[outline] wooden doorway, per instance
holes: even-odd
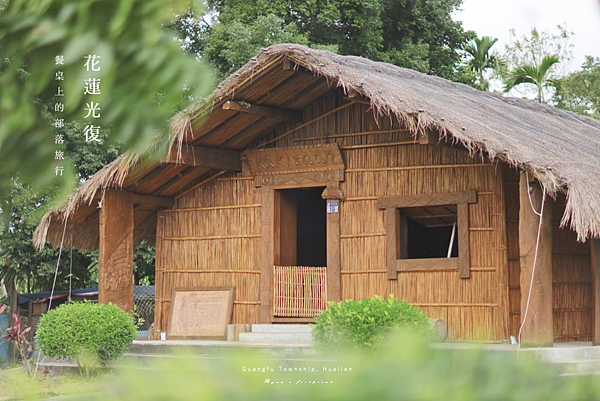
[[[278,213],[279,227],[279,233],[275,232],[276,240],[276,251],[275,264],[281,266],[298,266],[325,267],[327,263],[327,235],[326,202],[321,196],[324,187],[307,188],[281,189],[276,191],[276,208],[280,211],[275,210],[276,218]]]
[[[273,319],[302,319],[313,318],[326,306],[327,298],[326,276],[327,256],[327,232],[326,201],[321,197],[324,187],[312,187],[275,190],[275,242],[275,262],[273,282]]]

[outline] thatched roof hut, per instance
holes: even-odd
[[[531,344],[600,338],[600,290],[592,278],[600,275],[600,240],[585,241],[600,236],[600,121],[527,100],[503,97],[391,65],[285,43],[267,48],[219,85],[208,98],[177,114],[170,123],[170,153],[157,162],[145,161],[126,153],[85,182],[62,207],[45,215],[35,234],[35,246],[66,244],[81,249],[100,249],[100,302],[114,302],[127,310],[132,304],[132,249],[143,240],[156,244],[156,316],[154,338],[168,326],[170,297],[175,288],[235,286],[234,323],[310,321],[327,301],[393,294],[448,322],[451,338],[506,340],[517,331],[529,305],[538,312],[533,324],[522,329]],[[286,277],[301,275],[322,292],[309,302],[305,290],[285,288]],[[303,309],[290,311],[283,300],[290,291]],[[527,298],[534,262],[537,266],[531,303]],[[300,236],[311,241],[319,232],[319,247],[301,245]],[[313,224],[302,234],[300,226],[306,222]],[[555,199],[544,202],[546,192]]]
[[[223,149],[242,150],[261,143],[262,136],[267,135],[278,121],[265,118],[258,120],[247,115],[225,135],[214,136],[211,130],[223,117],[219,106],[225,101],[238,98],[247,88],[258,85],[253,78],[268,71],[286,59],[314,74],[308,81],[323,77],[329,85],[341,86],[346,92],[354,91],[368,100],[377,115],[397,119],[410,129],[414,136],[423,135],[427,129],[435,129],[461,143],[472,152],[478,152],[527,170],[541,182],[552,196],[559,191],[567,192],[567,205],[562,222],[576,231],[580,240],[600,236],[600,121],[532,101],[505,97],[406,69],[353,56],[342,56],[322,50],[314,50],[300,45],[282,44],[264,49],[247,64],[227,79],[207,98],[179,113],[171,122],[171,135],[179,143],[199,143]],[[142,163],[134,155],[123,155],[84,183],[60,209],[46,214],[35,233],[35,244],[39,249],[48,241],[55,246],[61,242],[64,217],[69,218],[67,233],[74,232],[73,247],[90,250],[98,247],[97,229],[84,224],[78,216],[87,215],[93,202],[104,188],[124,188],[137,194],[176,197],[187,190],[200,177],[207,173],[208,168],[198,167],[179,178],[182,168],[176,166],[162,166],[158,163]],[[282,92],[305,95],[302,100],[315,98],[327,90],[327,86],[311,90],[308,98],[303,92],[307,83],[297,79],[278,89]],[[140,189],[139,183],[159,169],[172,170],[161,174],[168,186],[150,190]],[[153,243],[152,224],[136,233],[137,242],[144,238]],[[140,211],[135,220],[141,222],[148,214]],[[278,77],[274,73],[270,80],[273,85]],[[66,235],[67,245],[72,236]]]

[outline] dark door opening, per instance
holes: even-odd
[[[327,255],[326,232],[327,225],[326,214],[326,201],[321,197],[324,187],[289,189],[279,190],[280,218],[280,259],[279,263],[283,266],[302,266],[323,267],[327,266]]]

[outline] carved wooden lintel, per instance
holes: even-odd
[[[301,173],[283,174],[279,174],[256,176],[254,180],[255,187],[268,186],[283,188],[298,188],[305,187],[326,186],[332,184],[339,184],[339,182],[344,180],[344,170],[335,170],[331,171],[322,171]]]
[[[264,149],[248,151],[247,154],[253,176],[267,175],[312,172],[319,172],[333,170],[343,170],[345,167],[338,144],[325,144],[327,145],[307,146],[284,148]]]

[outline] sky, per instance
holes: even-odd
[[[570,63],[569,70],[574,71],[579,69],[585,60],[586,55],[600,57],[600,0],[505,0],[501,1],[477,0],[463,0],[462,10],[454,14],[454,19],[463,21],[463,27],[467,30],[474,30],[478,36],[492,36],[499,39],[494,48],[499,51],[503,51],[505,44],[509,43],[509,29],[514,28],[518,37],[529,34],[534,26],[540,31],[548,30],[555,31],[556,24],[564,25],[575,34],[570,38],[573,45],[573,59]]]

